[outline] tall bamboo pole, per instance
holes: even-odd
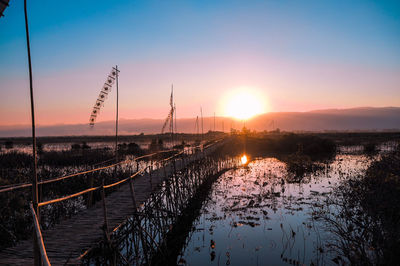
[[[174,110],[175,120],[174,118],[175,124],[175,133],[177,133],[177,116],[176,109],[176,105],[174,102]]]
[[[119,111],[119,95],[118,82],[119,72],[117,64],[115,68],[116,72],[116,125],[115,127],[116,131],[115,144],[115,148],[116,164],[118,161],[118,123],[119,117],[118,119]]]
[[[201,127],[202,141],[204,137],[203,124],[203,118],[202,107],[200,107],[201,117]]]
[[[215,124],[216,120],[215,113],[214,111],[214,133],[216,129]]]
[[[174,104],[173,97],[173,85],[172,83],[171,90],[171,113],[170,126],[171,135],[172,147],[174,146],[174,109],[173,102]]]
[[[32,196],[33,208],[36,214],[39,222],[40,220],[40,215],[38,207],[38,193],[37,170],[36,144],[35,124],[34,103],[33,93],[32,70],[30,48],[30,44],[28,23],[27,8],[27,1],[25,0],[24,1],[25,28],[26,30],[26,39],[28,59],[30,90],[31,115],[32,131],[32,145],[33,165],[32,188]],[[41,265],[41,259],[40,257],[36,234],[34,233],[33,239],[34,243],[33,242],[34,250],[34,265]]]

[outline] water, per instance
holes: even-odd
[[[329,251],[329,239],[333,236],[322,228],[318,222],[312,219],[314,209],[323,204],[324,197],[329,196],[333,188],[348,177],[359,174],[366,170],[373,158],[362,155],[338,154],[333,161],[320,165],[319,170],[306,174],[300,179],[288,171],[285,163],[273,158],[258,159],[249,163],[248,167],[229,171],[222,175],[214,184],[210,193],[209,200],[203,205],[200,216],[194,223],[194,229],[187,239],[187,243],[182,251],[182,255],[178,260],[178,264],[197,265],[286,265],[290,264],[299,265],[334,265],[335,252]]]

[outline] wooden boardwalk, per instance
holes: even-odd
[[[97,243],[103,238],[103,233],[102,228],[104,219],[102,201],[99,201],[90,208],[83,210],[69,219],[64,220],[50,229],[42,231],[45,245],[50,262],[54,265],[64,265],[68,260],[70,264],[79,264],[78,257]],[[110,231],[117,227],[128,217],[132,215],[134,209],[130,190],[129,181],[119,187],[118,190],[112,193],[106,197],[107,214],[107,218]],[[20,241],[16,246],[0,251],[0,265],[33,265],[33,239]],[[137,205],[146,201],[149,197],[152,191],[149,174],[133,178],[133,181]],[[152,171],[152,185],[154,190],[165,179],[165,171],[169,176],[173,171],[173,165],[170,163],[163,168]],[[179,160],[176,161],[176,170],[178,171],[183,168],[190,162],[202,157],[214,149],[192,155],[186,155],[185,161]]]

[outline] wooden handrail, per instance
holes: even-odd
[[[97,187],[89,188],[85,190],[66,196],[47,201],[42,202],[38,203],[39,208],[40,207],[59,202],[69,199],[74,198],[92,191],[98,190],[102,187],[100,186]],[[108,185],[104,185],[104,189],[107,189],[116,186],[125,182],[142,173],[147,169],[143,168],[132,175],[124,179]],[[63,179],[67,178],[80,174],[89,173],[94,171],[95,170],[109,168],[116,165],[122,163],[120,162],[109,166],[100,168],[75,174],[76,175],[65,176],[60,178]],[[153,156],[160,153],[173,151],[174,150],[170,150],[166,151],[158,152],[155,153],[142,156],[134,158],[133,160],[129,160],[129,161],[135,161],[142,158]],[[165,159],[161,160],[162,161],[168,161],[175,157],[176,157],[184,153],[184,150],[178,153],[171,156]],[[218,141],[208,145],[203,148],[208,148],[218,143]],[[58,180],[52,179],[53,180],[49,180],[53,182],[57,181]],[[38,184],[44,183],[47,181],[43,181]],[[194,148],[199,147],[201,146],[199,145],[194,147]],[[123,161],[123,162],[127,162],[128,160],[125,160],[127,161]],[[2,192],[1,189],[0,192]]]
[[[168,150],[164,151],[161,151],[154,153],[137,157],[131,160],[126,160],[106,166],[93,169],[86,171],[81,172],[65,176],[58,177],[53,179],[46,180],[38,182],[39,185],[46,184],[59,181],[73,177],[98,171],[110,168],[120,164],[128,163],[134,161],[135,161],[149,157],[151,157],[158,154],[170,152],[176,150]],[[0,189],[0,193],[6,192],[10,191],[27,187],[31,187],[33,185],[30,183],[22,183],[24,184],[14,185],[8,185],[6,188]]]
[[[76,197],[82,195],[91,191],[94,191],[102,187],[100,187],[100,186],[98,187],[90,188],[77,193],[73,194],[63,197],[47,201],[38,203],[39,208],[40,207],[50,204],[59,202]]]
[[[37,216],[33,206],[32,201],[30,204],[30,208],[32,215],[34,224],[34,228],[37,240],[38,243],[41,256],[43,265],[47,266],[51,266],[51,264],[48,258],[44,243],[40,227],[39,222],[37,218]]]
[[[104,189],[108,189],[121,184],[129,180],[130,181],[135,177],[140,174],[146,171],[149,166],[147,166],[136,172],[130,176],[122,180],[113,183],[108,185],[104,185],[100,186],[87,189],[80,192],[63,197],[43,202],[38,204],[39,207],[77,197],[86,193],[100,189],[103,189],[104,194]],[[37,216],[33,207],[33,203],[30,203],[30,208],[33,216],[35,231],[39,248],[43,263],[43,265],[51,265],[49,260],[47,254],[44,243]],[[159,162],[164,162],[168,161],[185,153],[185,150],[183,150],[165,159],[159,160]],[[134,161],[143,158],[155,155],[161,153],[159,152],[144,156],[138,157],[130,161]],[[220,142],[217,141],[202,147],[203,149],[207,149]],[[202,146],[202,145],[192,147],[195,148]],[[151,237],[146,231],[144,232]],[[171,150],[167,151],[162,152],[170,152]],[[104,167],[100,168],[104,170]],[[92,171],[86,171],[89,172],[94,172]],[[112,166],[108,166],[107,168]],[[158,244],[154,242],[156,245]],[[154,241],[154,239],[151,240]]]
[[[146,168],[144,168],[140,170],[135,173],[129,177],[124,179],[108,185],[105,185],[104,188],[107,189],[115,186],[125,182],[140,174],[145,171]]]

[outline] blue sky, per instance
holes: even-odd
[[[266,99],[269,111],[305,111],[314,109],[365,106],[400,106],[400,1],[28,1],[35,92],[39,124],[64,123],[85,123],[100,88],[111,66],[118,64],[121,69],[121,115],[126,118],[163,117],[168,113],[168,99],[170,84],[175,83],[177,104],[182,117],[196,116],[201,104],[207,114],[223,114],[222,100],[229,91],[245,87],[259,91]],[[12,0],[0,21],[0,69],[1,113],[8,113],[7,117],[0,117],[0,125],[29,123],[27,69],[23,9],[23,1]],[[107,120],[113,117],[113,102],[106,103],[101,119]]]

